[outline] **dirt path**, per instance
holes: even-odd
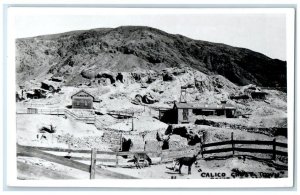
[[[171,179],[171,176],[176,176],[176,179],[216,179],[223,178],[227,179],[240,178],[246,178],[253,177],[251,178],[272,177],[287,177],[287,170],[279,170],[267,163],[266,162],[249,159],[244,159],[236,157],[232,158],[213,160],[206,160],[202,159],[198,160],[198,164],[192,166],[192,174],[188,176],[188,168],[185,166],[182,167],[181,174],[172,170],[171,170],[166,167],[172,167],[172,163],[156,165],[152,165],[151,167],[146,167],[142,169],[130,168],[108,168],[106,169],[125,174],[129,174],[132,176],[144,179]]]
[[[70,175],[71,171],[69,174],[62,173],[64,172],[52,170],[44,166],[35,165],[29,164],[22,162],[18,161],[17,163],[17,167],[18,173],[17,178],[23,180],[29,180],[27,179],[33,180],[38,179],[36,180],[47,179],[78,179],[81,177],[74,177]],[[83,172],[80,174],[78,174],[78,176],[83,175],[81,176],[85,175],[87,179],[89,175]]]

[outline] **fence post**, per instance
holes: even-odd
[[[274,138],[273,141],[273,153],[272,160],[276,160],[276,138]]]
[[[235,146],[234,145],[233,132],[231,132],[231,139],[232,145],[233,157],[235,153],[234,148]]]
[[[95,179],[96,163],[96,155],[97,151],[94,147],[91,151],[91,160],[90,175],[90,179]]]
[[[119,152],[117,150],[116,155],[116,167],[118,167],[118,154]]]
[[[159,164],[163,163],[162,162],[162,150],[163,149],[159,150],[158,157],[159,155],[160,159]]]
[[[124,150],[123,149],[122,146],[123,145],[122,138],[122,132],[120,135],[120,151]]]

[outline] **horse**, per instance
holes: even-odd
[[[197,158],[197,156],[198,156],[200,152],[196,153],[198,154],[193,155],[193,157],[185,157],[177,158],[175,161],[178,166],[179,164],[178,172],[179,170],[179,174],[181,174],[181,169],[183,165],[188,166],[188,174],[191,174],[191,169],[192,165],[196,162]]]

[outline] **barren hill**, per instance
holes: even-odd
[[[16,52],[17,84],[34,79],[41,80],[50,75],[59,76],[63,75],[69,84],[75,84],[78,79],[82,78],[82,71],[87,71],[97,73],[102,71],[123,72],[130,72],[146,70],[159,70],[170,67],[190,67],[206,74],[212,75],[217,74],[222,75],[237,85],[255,84],[261,86],[272,86],[286,87],[286,62],[279,60],[270,58],[262,54],[247,49],[234,47],[228,45],[191,39],[180,35],[169,34],[160,30],[148,27],[136,26],[124,26],[116,28],[103,28],[88,30],[67,32],[61,34],[38,36],[39,37],[16,39]]]

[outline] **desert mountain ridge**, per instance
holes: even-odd
[[[64,33],[26,38],[16,39],[16,61],[17,83],[20,84],[33,79],[42,80],[50,76],[63,76],[69,85],[74,85],[86,79],[87,72],[93,74],[91,77],[95,77],[99,73],[107,71],[114,72],[141,72],[150,70],[155,71],[160,71],[166,68],[182,68],[187,67],[209,75],[221,75],[237,85],[241,85],[254,84],[259,86],[272,87],[286,87],[286,62],[276,59],[272,59],[260,53],[243,48],[233,47],[225,44],[196,40],[180,35],[167,33],[158,29],[142,26],[123,26],[115,28],[100,28],[88,30],[73,31]]]

